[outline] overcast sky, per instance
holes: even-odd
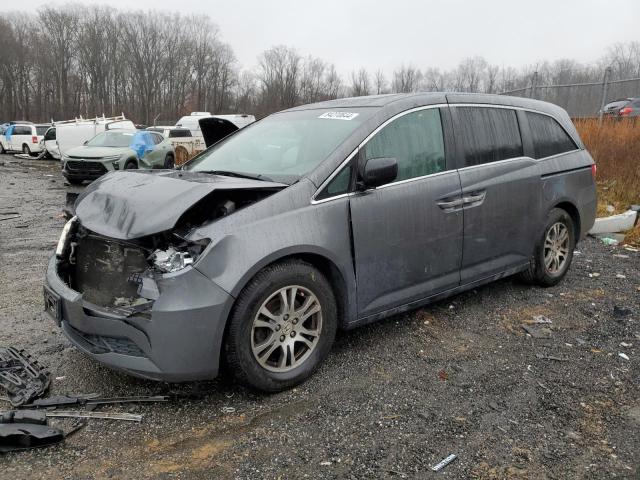
[[[518,67],[546,59],[572,58],[582,62],[596,61],[612,43],[640,40],[640,0],[414,0],[389,0],[384,2],[369,0],[267,0],[110,0],[78,2],[86,4],[108,4],[121,9],[140,8],[208,14],[220,28],[223,40],[231,45],[241,65],[248,68],[255,66],[257,54],[270,46],[281,44],[295,47],[303,56],[310,54],[334,63],[342,74],[364,67],[371,71],[381,68],[388,73],[403,63],[422,68],[431,66],[448,70],[465,57],[481,55],[493,64]],[[27,8],[45,5],[64,5],[66,2],[24,0],[14,4]]]

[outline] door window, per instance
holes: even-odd
[[[541,114],[527,111],[526,114],[532,134],[533,145],[534,149],[534,158],[538,159],[578,149],[576,144],[554,118]]]
[[[457,120],[456,139],[462,145],[465,167],[484,164],[523,156],[523,147],[516,112],[510,109],[482,107],[456,107]]]
[[[439,109],[431,108],[410,113],[398,118],[379,131],[367,144],[365,148],[365,159],[385,157],[392,157],[396,159],[398,164],[398,173],[396,181],[419,177],[446,170],[444,144],[442,124]]]

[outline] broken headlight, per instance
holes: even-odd
[[[152,259],[154,266],[159,270],[166,273],[174,272],[182,269],[194,263],[194,259],[190,253],[188,252],[176,250],[175,248],[171,247],[166,250],[157,250],[153,252]]]

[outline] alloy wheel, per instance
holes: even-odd
[[[273,372],[287,372],[301,365],[317,347],[322,329],[322,309],[319,301],[315,294],[308,289],[298,285],[291,285],[280,289],[273,293],[263,302],[253,320],[251,332],[251,347],[255,359],[264,368]]]
[[[545,238],[544,247],[544,262],[546,270],[550,274],[555,275],[561,272],[565,266],[568,258],[570,241],[569,231],[566,225],[561,222],[555,222],[549,229]]]

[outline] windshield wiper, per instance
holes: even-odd
[[[272,179],[261,174],[256,174],[258,175],[251,174],[232,171],[218,170],[203,170],[201,171],[197,171],[195,172],[217,175],[241,178],[251,179],[265,181],[273,181]]]

